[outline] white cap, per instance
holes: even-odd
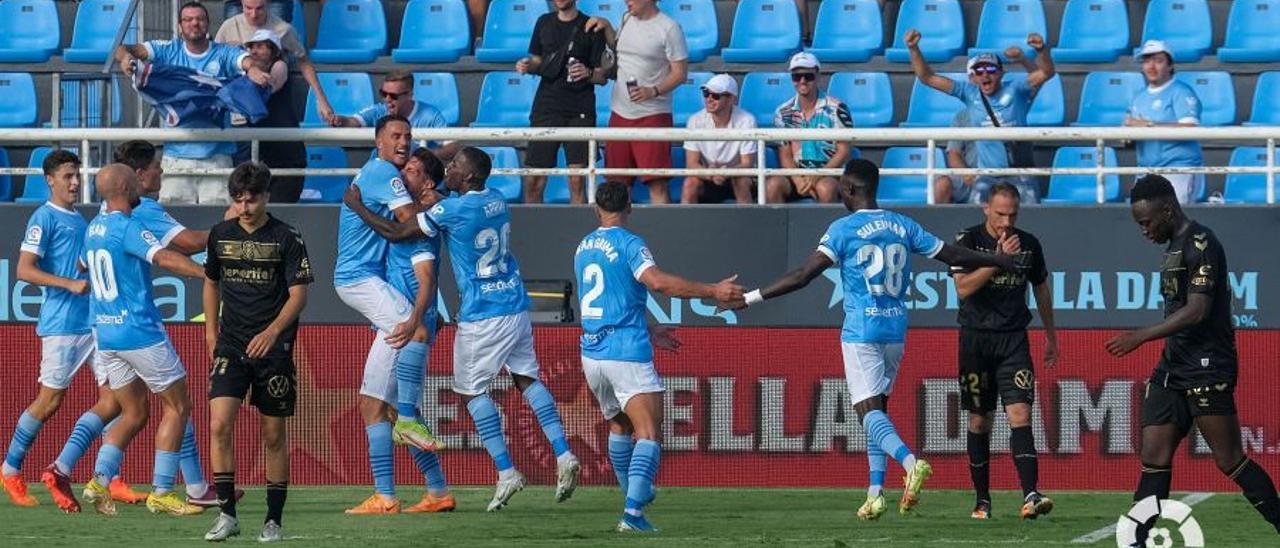
[[[1172,60],[1173,54],[1165,42],[1161,40],[1152,39],[1144,42],[1135,52],[1135,58],[1140,62],[1145,56],[1160,53],[1166,53]]]
[[[801,51],[792,56],[789,63],[789,71],[804,68],[820,69],[820,64],[816,56],[808,52]]]
[[[272,30],[263,28],[256,30],[252,37],[244,43],[246,47],[255,42],[270,42],[279,50],[283,50],[282,46],[280,36]]]
[[[738,96],[738,85],[734,78],[727,74],[717,74],[700,87],[701,89],[712,93],[721,94],[729,94],[734,96]]]

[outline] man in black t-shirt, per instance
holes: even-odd
[[[1034,400],[1034,369],[1026,329],[1032,318],[1026,302],[1027,286],[1033,286],[1046,337],[1045,365],[1052,368],[1057,358],[1057,345],[1048,275],[1041,245],[1032,234],[1014,227],[1019,212],[1021,195],[1014,185],[1002,181],[992,186],[983,209],[986,222],[966,229],[957,235],[957,245],[978,251],[1012,256],[1019,267],[1014,272],[992,268],[968,269],[955,267],[951,270],[961,302],[958,318],[960,325],[959,366],[962,408],[968,411],[967,447],[977,500],[971,516],[975,519],[988,519],[992,515],[989,486],[990,434],[998,396],[1003,401],[1010,427],[1010,448],[1024,495],[1021,518],[1032,519],[1052,511],[1053,501],[1037,491],[1038,464],[1031,421],[1031,405]]]
[[[1148,175],[1137,181],[1131,193],[1132,215],[1145,237],[1158,244],[1168,244],[1161,265],[1161,291],[1166,307],[1162,323],[1121,334],[1106,342],[1107,351],[1118,358],[1126,355],[1150,340],[1165,339],[1165,347],[1160,360],[1146,386],[1141,411],[1141,478],[1134,496],[1135,503],[1152,496],[1165,500],[1170,494],[1172,457],[1194,423],[1210,446],[1217,467],[1240,486],[1248,500],[1280,534],[1280,500],[1270,476],[1243,452],[1233,393],[1237,378],[1237,361],[1225,251],[1211,230],[1186,217],[1168,180],[1158,175]],[[1144,546],[1157,516],[1137,527],[1134,546]]]
[[[306,301],[307,287],[313,280],[304,241],[295,229],[266,213],[271,177],[269,169],[261,163],[247,162],[238,166],[229,177],[228,188],[235,218],[217,224],[210,230],[205,268],[204,304],[207,346],[213,362],[210,374],[211,458],[220,514],[205,540],[220,541],[239,534],[235,497],[234,424],[245,394],[261,415],[261,439],[267,455],[267,513],[260,541],[279,540],[283,505],[287,494],[289,463],[286,439],[286,418],[293,415],[296,402],[297,384],[292,356],[299,318]]]
[[[596,127],[596,107],[594,86],[590,80],[593,69],[598,66],[606,43],[602,34],[584,29],[589,17],[579,11],[575,0],[552,0],[556,11],[540,16],[535,25],[529,48],[529,56],[519,60],[514,67],[517,72],[535,74],[541,77],[530,113],[531,127]],[[558,149],[563,146],[567,167],[583,167],[587,165],[588,147],[586,142],[560,142],[534,141],[527,144],[525,166],[533,168],[551,168],[556,166]],[[524,202],[529,203],[542,203],[546,176],[526,176],[524,188]],[[569,177],[570,201],[576,204],[586,203],[584,177]]]

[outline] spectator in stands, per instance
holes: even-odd
[[[234,46],[242,46],[260,30],[270,30],[276,34],[286,62],[290,66],[297,66],[316,98],[317,114],[327,123],[331,122],[334,113],[325,93],[319,82],[314,64],[310,60],[304,45],[305,37],[299,36],[296,30],[286,19],[277,15],[275,9],[267,10],[267,0],[244,0],[235,4],[243,4],[243,12],[229,18],[223,22],[215,36],[214,41]],[[287,5],[290,2],[272,2],[270,6]]]
[[[579,11],[576,0],[553,0],[554,12],[541,15],[535,25],[529,48],[529,55],[516,62],[515,70],[522,74],[531,73],[541,76],[530,114],[530,126],[535,127],[596,127],[595,87],[591,81],[592,69],[597,67],[605,46],[601,33],[584,31],[589,17]],[[582,141],[571,142],[533,141],[528,144],[525,161],[527,168],[551,168],[556,166],[558,150],[562,145],[568,167],[586,167],[588,158],[588,145]],[[524,202],[529,203],[543,203],[546,176],[526,176],[524,188]],[[586,204],[583,176],[568,177],[571,204]]]
[[[799,52],[790,59],[789,68],[796,96],[779,105],[774,113],[774,126],[781,128],[852,128],[853,122],[849,109],[840,99],[827,95],[819,89],[820,64],[815,56],[806,52]],[[842,168],[850,158],[852,151],[851,143],[832,141],[790,141],[781,143],[778,157],[782,168]],[[810,197],[825,204],[837,202],[837,178],[832,176],[800,175],[796,176],[770,176],[767,182],[766,197],[768,203],[782,203]]]
[[[210,41],[208,37],[208,11],[200,2],[188,2],[179,9],[179,40],[152,40],[141,44],[123,45],[115,51],[115,58],[126,75],[133,75],[135,61],[149,61],[156,64],[182,66],[219,79],[228,79],[244,73],[260,85],[268,82],[269,76],[255,66],[241,49]],[[162,160],[163,170],[170,173],[165,179],[159,200],[166,203],[205,204],[225,204],[230,201],[225,191],[225,176],[187,175],[172,175],[176,171],[198,169],[231,169],[234,144],[229,142],[172,142],[167,145]],[[212,121],[192,119],[181,120],[177,127],[193,129],[204,129],[221,127]]]
[[[414,78],[411,72],[404,70],[394,70],[385,76],[379,91],[382,102],[369,105],[353,115],[335,115],[330,124],[336,127],[374,127],[383,116],[398,115],[408,119],[412,128],[441,128],[449,126],[442,113],[434,106],[414,99]],[[450,159],[459,147],[457,143],[451,142],[439,144],[427,141],[418,141],[416,145],[435,149],[436,155],[444,161]]]
[[[918,49],[922,34],[914,28],[905,33],[904,40],[910,52],[912,67],[918,79],[926,85],[961,100],[969,112],[970,127],[1012,127],[1025,126],[1027,113],[1036,94],[1042,85],[1054,76],[1055,68],[1043,37],[1035,33],[1029,34],[1026,42],[1036,53],[1036,70],[1029,73],[1025,79],[1016,79],[1008,85],[1001,84],[1004,70],[1000,57],[989,53],[975,55],[967,63],[968,81],[959,81],[936,74]],[[1033,167],[1030,143],[1013,143],[998,141],[977,141],[977,168]],[[1024,203],[1036,203],[1040,194],[1038,181],[1033,177],[984,177],[977,177],[969,198],[972,202],[981,203],[992,184],[1003,181],[1017,186]],[[1021,48],[1011,47],[1005,53],[1010,60],[1019,62],[1023,55]]]
[[[605,18],[593,18],[588,30],[603,29],[608,45],[615,46],[617,75],[611,98],[610,127],[635,128],[673,127],[672,92],[686,81],[688,66],[688,51],[684,33],[679,24],[659,10],[656,0],[627,0],[628,9],[616,33]],[[643,168],[666,169],[671,167],[670,142],[638,141],[613,141],[606,145],[605,162],[607,168]],[[647,176],[640,179],[649,186],[651,202],[657,204],[670,203],[668,176]],[[609,179],[629,183],[632,178],[615,176]],[[601,82],[598,70],[595,81]]]
[[[284,59],[285,54],[279,36],[270,29],[259,29],[244,45],[249,54],[251,62],[270,74],[271,96],[267,103],[267,116],[255,123],[245,121],[245,125],[251,127],[274,128],[297,128],[301,121],[293,102],[292,86]],[[306,149],[302,140],[288,141],[259,141],[259,161],[273,169],[306,168]],[[299,175],[277,175],[271,177],[269,198],[272,203],[294,203],[298,201],[303,187],[304,177]],[[252,160],[251,143],[238,143],[234,159],[236,165]]]
[[[268,4],[267,8],[272,16],[286,22],[291,23],[293,18],[293,8],[292,1],[288,0],[251,0],[247,1],[237,0],[226,0],[224,3],[224,21],[229,20],[237,16],[250,11],[249,4],[256,4],[261,6],[264,2]]]
[[[1147,40],[1136,54],[1148,86],[1132,98],[1124,123],[1128,127],[1194,127],[1200,124],[1201,102],[1192,87],[1173,78],[1175,69],[1171,52],[1162,40]],[[1164,141],[1147,140],[1135,142],[1138,167],[1204,167],[1202,151],[1198,141]],[[1172,185],[1180,203],[1189,204],[1195,201],[1205,187],[1204,174],[1162,174]]]
[[[738,86],[734,78],[727,74],[717,74],[701,87],[705,108],[691,116],[687,124],[688,129],[730,128],[735,129],[756,129],[756,123],[753,115],[737,107]],[[749,168],[756,166],[757,146],[755,141],[685,141],[686,167],[691,168]],[[681,202],[685,204],[708,203],[719,203],[732,199],[739,203],[752,203],[753,178],[720,176],[702,177],[686,177],[682,192]]]

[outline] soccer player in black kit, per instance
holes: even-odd
[[[1165,347],[1160,360],[1146,386],[1141,409],[1141,478],[1134,496],[1135,503],[1155,495],[1159,501],[1169,497],[1173,454],[1194,423],[1209,444],[1217,467],[1240,486],[1246,499],[1280,532],[1280,500],[1270,476],[1243,452],[1234,399],[1238,370],[1225,251],[1212,231],[1184,215],[1170,181],[1158,175],[1149,175],[1138,180],[1131,193],[1132,215],[1144,236],[1158,244],[1168,244],[1161,264],[1161,292],[1165,302],[1165,317],[1161,323],[1119,335],[1106,343],[1107,352],[1121,358],[1150,340],[1165,339]],[[1144,546],[1155,518],[1137,526],[1137,546]]]
[[[307,287],[313,280],[306,248],[298,231],[267,213],[271,175],[267,166],[253,161],[239,165],[230,176],[228,188],[235,217],[215,225],[209,232],[203,297],[206,316],[206,340],[213,364],[210,374],[211,457],[215,487],[221,512],[205,539],[218,542],[239,534],[235,497],[234,424],[245,395],[260,414],[261,438],[267,457],[267,512],[259,542],[281,541],[281,520],[288,487],[289,461],[286,439],[286,418],[293,415],[298,391],[292,355],[299,317],[306,303]]]
[[[961,301],[958,319],[961,326],[959,346],[959,375],[962,408],[968,412],[967,452],[977,500],[971,516],[975,519],[990,519],[991,499],[989,488],[990,440],[993,416],[998,397],[1003,401],[1010,427],[1010,449],[1024,495],[1022,519],[1034,519],[1053,510],[1053,501],[1037,491],[1038,463],[1031,422],[1031,405],[1034,400],[1034,369],[1026,329],[1032,318],[1026,303],[1027,285],[1033,286],[1046,337],[1045,367],[1053,367],[1057,358],[1057,345],[1048,275],[1041,245],[1033,235],[1014,226],[1019,212],[1020,195],[1016,187],[1007,183],[997,183],[991,189],[983,210],[986,222],[968,228],[957,235],[957,245],[982,252],[1010,255],[1019,267],[1011,272],[990,267],[976,269],[956,267],[951,269]]]

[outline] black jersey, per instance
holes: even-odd
[[[220,344],[228,344],[243,351],[251,340],[276,318],[287,300],[290,286],[313,282],[307,251],[301,236],[293,227],[269,215],[267,222],[252,233],[246,232],[235,219],[224,221],[214,226],[209,233],[205,270],[207,278],[218,282],[223,304],[220,317]],[[298,325],[296,321],[279,334],[271,354],[291,353]]]
[[[1021,249],[1014,259],[1018,266],[1014,271],[1001,271],[992,276],[987,283],[961,302],[958,314],[958,320],[962,328],[989,331],[1015,331],[1025,329],[1032,319],[1027,303],[1027,285],[1040,285],[1048,277],[1042,248],[1037,238],[1028,232],[1014,228],[1013,232],[1019,239]],[[961,231],[956,237],[956,245],[980,252],[996,253],[997,240],[988,233],[983,223]],[[977,270],[952,266],[951,273],[968,273]]]
[[[1175,389],[1187,389],[1225,383],[1235,384],[1237,374],[1237,356],[1231,312],[1232,297],[1230,291],[1225,251],[1212,231],[1193,221],[1188,229],[1170,240],[1161,264],[1161,291],[1165,304],[1165,317],[1173,314],[1186,305],[1191,293],[1207,294],[1213,301],[1205,320],[1167,337],[1161,359],[1153,375],[1153,381]]]

